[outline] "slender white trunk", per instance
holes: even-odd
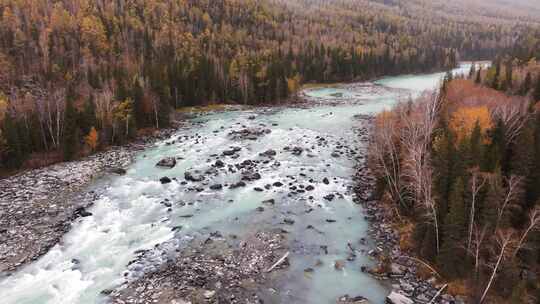
[[[498,269],[503,259],[506,248],[509,243],[509,238],[508,238],[504,240],[503,241],[501,249],[501,250],[494,268],[493,269],[491,276],[485,289],[479,302],[481,304],[484,300],[493,282],[496,275]]]

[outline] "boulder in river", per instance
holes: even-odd
[[[214,190],[220,190],[224,187],[223,186],[222,184],[215,184],[209,187],[211,188],[209,189]]]
[[[261,156],[272,157],[277,155],[277,152],[274,150],[270,149],[262,153],[260,153]]]
[[[292,219],[286,218],[283,220],[283,223],[290,225],[292,225],[296,222]]]
[[[166,177],[162,177],[160,180],[161,183],[163,184],[167,184],[172,182],[172,180],[168,177],[164,176]]]
[[[334,264],[334,268],[337,270],[342,270],[345,266],[345,265],[344,261],[340,260],[336,260]]]
[[[411,299],[402,294],[392,291],[392,293],[391,294],[387,296],[386,301],[387,304],[414,304],[414,301]]]
[[[88,217],[93,215],[93,214],[87,211],[84,207],[80,207],[75,210],[75,214],[78,216],[83,217]]]
[[[266,205],[275,205],[275,199],[269,199],[262,202],[262,203]]]
[[[304,149],[300,147],[294,147],[292,150],[292,154],[298,156],[299,156],[303,153]]]
[[[111,173],[119,175],[125,175],[127,173],[125,169],[121,168],[111,168],[110,171]]]
[[[242,187],[245,187],[246,185],[246,183],[242,181],[239,181],[239,182],[232,184],[229,186],[230,189],[234,189]]]
[[[368,303],[368,301],[365,297],[361,296],[351,297],[349,295],[345,295],[337,299],[339,300],[335,303],[340,304],[355,304]]]
[[[157,167],[172,168],[176,166],[176,159],[173,157],[166,157],[159,161],[156,165]]]
[[[261,179],[261,174],[257,172],[247,172],[243,174],[242,179],[242,180],[247,181],[253,181]]]
[[[332,201],[335,197],[335,195],[333,194],[329,194],[323,197],[323,198],[328,201]]]
[[[188,181],[197,182],[203,181],[204,180],[204,176],[197,174],[192,173],[188,171],[187,170],[184,174],[184,178]]]

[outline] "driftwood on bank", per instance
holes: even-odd
[[[428,304],[430,304],[434,303],[437,298],[439,297],[442,292],[448,285],[449,284],[444,284],[446,285],[443,285],[431,300]]]
[[[290,253],[291,252],[286,252],[284,256],[282,257],[274,264],[268,269],[266,271],[267,273],[270,272],[285,261],[286,260]]]

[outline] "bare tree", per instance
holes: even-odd
[[[441,105],[441,100],[436,93],[425,95],[412,106],[415,107],[412,111],[406,110],[402,106],[401,113],[402,128],[401,131],[400,142],[404,149],[403,166],[402,174],[405,187],[413,197],[414,201],[421,203],[426,211],[426,214],[435,227],[437,253],[440,249],[439,230],[439,224],[436,204],[432,190],[433,180],[433,171],[430,162],[430,146],[432,141],[432,137],[437,123],[439,110]]]
[[[393,200],[403,203],[403,198],[401,197],[400,182],[401,180],[400,175],[401,167],[400,169],[399,150],[397,140],[398,135],[397,130],[399,129],[396,118],[392,116],[391,112],[382,112],[377,118],[377,126],[373,132],[374,132],[370,146],[370,155],[375,158],[375,169],[380,172],[386,181],[389,192]]]
[[[486,179],[483,174],[479,172],[480,171],[476,168],[471,171],[471,189],[472,195],[470,212],[469,219],[469,229],[467,245],[467,251],[470,251],[473,233],[475,217],[476,201],[479,193],[486,181]]]
[[[517,99],[497,105],[492,112],[493,117],[500,119],[504,123],[505,127],[505,136],[508,143],[513,143],[523,128],[526,124],[530,116],[529,110],[529,102],[518,99]]]
[[[108,85],[102,91],[102,92],[98,94],[94,100],[96,111],[96,116],[102,128],[112,125],[112,118],[114,95],[112,91]]]
[[[523,232],[519,240],[512,256],[513,257],[515,257],[523,246],[530,232],[536,230],[540,229],[540,207],[536,207],[536,208],[532,210],[529,214],[529,222],[527,227]]]
[[[480,229],[475,225],[472,241],[471,246],[471,248],[469,248],[468,253],[473,256],[474,259],[475,277],[477,277],[479,273],[480,269],[481,260],[479,259],[481,258],[480,254],[483,247],[482,247],[484,242],[486,238],[487,227],[485,226]]]
[[[503,200],[498,208],[498,212],[496,226],[496,230],[498,229],[503,216],[507,206],[519,196],[521,189],[520,187],[524,178],[513,175],[507,179],[507,186],[505,195]]]
[[[512,246],[514,234],[512,231],[497,231],[496,240],[499,247],[499,252],[497,256],[497,259],[493,265],[491,265],[492,270],[491,275],[479,301],[481,304],[485,299],[490,288],[496,276],[497,272],[503,261],[508,253],[508,249]]]

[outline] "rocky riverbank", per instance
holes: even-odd
[[[267,301],[271,303],[272,293],[266,288],[276,273],[288,265],[285,235],[277,231],[264,231],[249,235],[241,239],[234,235],[223,236],[218,231],[189,241],[188,246],[162,246],[161,254],[169,257],[167,262],[159,265],[157,269],[133,280],[129,280],[114,291],[105,290],[101,292],[110,296],[112,303],[118,304],[131,303],[172,303],[181,304],[190,303],[194,304],[203,303],[261,303]],[[141,254],[139,261],[147,259],[146,254],[156,254],[148,252]],[[126,278],[131,275],[127,271]],[[139,262],[133,260],[133,265]]]
[[[94,179],[105,174],[125,174],[124,168],[130,164],[135,153],[158,140],[170,137],[175,129],[160,130],[154,135],[138,139],[137,141],[124,146],[114,147],[107,151],[98,153],[77,161],[61,163],[43,168],[28,171],[0,180],[0,274],[8,275],[22,266],[38,258],[49,251],[71,227],[71,222],[77,218],[92,215],[85,209],[93,203],[97,196],[93,191],[85,192],[84,188]]]
[[[372,199],[372,192],[375,188],[375,181],[368,167],[360,166],[354,179],[356,183],[355,189],[357,202],[362,204],[366,213],[365,217],[370,223],[369,235],[375,243],[374,248],[368,254],[378,260],[378,265],[373,268],[365,266],[363,270],[382,280],[389,280],[392,284],[392,291],[386,300],[388,304],[465,304],[465,299],[444,293],[445,285],[438,282],[435,274],[426,280],[421,278],[419,274],[420,267],[424,267],[411,255],[400,248],[400,233],[396,228],[396,215],[380,202]]]

